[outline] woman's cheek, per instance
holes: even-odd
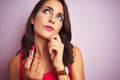
[[[62,28],[62,24],[57,31],[58,34]]]

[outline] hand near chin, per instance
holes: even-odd
[[[35,50],[30,50],[30,54],[29,57],[26,58],[24,62],[24,68],[25,78],[28,80],[42,80],[43,78],[44,72],[44,68],[41,64],[40,61],[39,62],[37,57],[33,57],[34,51]]]
[[[53,63],[54,67],[58,70],[63,69],[64,68],[63,59],[63,58],[64,44],[63,44],[59,35],[57,34],[55,34],[51,36],[50,39],[49,43],[48,44],[49,52],[51,60]]]

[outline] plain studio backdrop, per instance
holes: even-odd
[[[80,48],[83,56],[84,64],[85,76],[86,80],[120,80],[120,0],[70,0],[66,0],[69,9],[71,22],[72,28],[72,43]],[[1,34],[0,41],[0,80],[7,80],[7,68],[8,62],[16,53],[20,48],[21,44],[20,44],[22,36],[25,30],[25,25],[28,18],[34,6],[39,0],[0,0],[0,36]]]

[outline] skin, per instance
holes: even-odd
[[[44,74],[49,72],[50,71],[51,71],[54,67],[56,71],[60,71],[64,69],[64,66],[62,60],[64,48],[64,44],[62,42],[60,37],[58,33],[59,33],[60,29],[62,28],[62,24],[64,19],[63,9],[62,5],[59,1],[55,0],[50,0],[46,2],[45,3],[39,11],[36,16],[31,19],[31,23],[34,25],[34,38],[36,50],[36,53],[34,53],[34,50],[30,50],[30,55],[23,61],[24,67],[24,71],[25,79],[30,80],[42,80]],[[79,48],[74,46],[73,48],[74,62],[72,65],[72,79],[75,80],[84,80],[84,69],[83,65],[82,56],[80,51]],[[9,80],[19,80],[19,69],[20,59],[20,55],[18,54],[17,56],[13,57],[10,61],[8,65],[8,76]],[[70,80],[69,76],[65,75],[61,75],[63,76],[58,76],[58,79],[61,80]],[[51,26],[52,28],[52,29],[48,27],[45,26]],[[35,54],[35,56],[32,55]]]

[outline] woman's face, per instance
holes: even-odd
[[[38,36],[43,37],[49,39],[49,37],[53,34],[58,34],[62,27],[62,25],[64,18],[63,6],[62,5],[58,0],[50,0],[46,1],[40,9],[35,17],[31,19],[31,23],[34,25],[34,29],[35,35],[40,35]]]

